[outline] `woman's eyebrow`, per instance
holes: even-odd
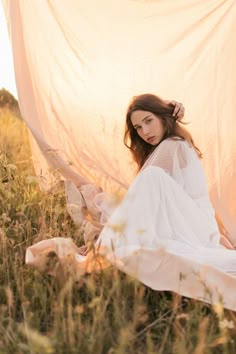
[[[149,115],[145,117],[141,120],[144,121],[148,118],[152,116],[150,115]]]
[[[144,121],[148,118],[152,116],[150,115],[149,115],[145,117],[141,120]],[[134,124],[133,126],[134,128],[139,126],[139,124]]]

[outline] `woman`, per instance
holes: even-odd
[[[149,93],[134,97],[128,108],[126,119],[126,128],[124,141],[131,151],[134,159],[139,166],[140,172],[130,189],[135,191],[135,201],[132,206],[129,200],[130,207],[128,212],[123,213],[124,201],[109,220],[111,224],[118,214],[125,215],[125,220],[120,217],[119,223],[128,225],[130,231],[126,232],[125,239],[127,243],[129,238],[135,234],[135,229],[149,230],[145,239],[142,233],[142,242],[153,245],[160,242],[164,244],[171,241],[184,243],[184,245],[175,244],[181,247],[188,245],[191,247],[195,246],[220,247],[220,235],[214,212],[208,194],[206,181],[200,161],[202,154],[194,142],[189,132],[180,125],[173,115],[173,105]],[[147,204],[145,210],[158,206],[158,215],[154,214],[154,219],[150,221],[148,215],[143,219],[142,210],[137,218],[139,204],[143,210],[144,206],[141,200],[148,193],[156,195],[156,199],[151,204],[151,199],[147,198]],[[154,225],[158,219],[161,229],[157,228],[152,232],[148,229]],[[109,233],[106,228],[101,237],[103,245]],[[150,190],[148,183],[155,183],[154,189]],[[112,236],[112,243],[117,242],[118,238]],[[146,187],[144,181],[146,175],[149,175]],[[142,182],[142,189],[135,186]],[[227,247],[233,249],[229,241]],[[150,217],[153,211],[149,210]],[[131,219],[138,220],[132,223]],[[140,203],[137,201],[140,196]],[[179,209],[182,204],[182,210]]]
[[[98,189],[88,184],[79,188],[82,199],[81,210],[89,210],[96,223],[85,222],[85,232],[98,236],[95,246],[96,255],[100,255],[123,271],[134,276],[147,285],[156,290],[171,290],[187,296],[214,303],[219,302],[219,297],[223,297],[225,306],[236,310],[236,300],[230,291],[224,292],[225,286],[236,286],[236,278],[231,273],[236,274],[236,253],[220,245],[220,235],[214,212],[208,194],[206,182],[200,160],[202,155],[189,133],[173,115],[175,107],[171,102],[165,101],[154,95],[144,94],[133,98],[127,111],[124,141],[131,151],[140,171],[119,206],[113,208],[112,201]],[[67,239],[60,238],[42,242],[29,248],[26,257],[27,262],[35,264],[42,270],[42,260],[45,261],[45,252],[53,251],[61,259],[68,253],[73,254],[77,263],[77,272],[89,271],[99,263],[91,250],[84,257],[72,242]],[[46,270],[53,273],[51,269]]]
[[[171,102],[163,101],[155,95],[145,94],[134,98],[129,106],[126,118],[126,129],[124,139],[124,143],[131,151],[134,159],[137,163],[140,169],[142,168],[144,163],[150,155],[162,141],[168,138],[174,140],[178,139],[185,140],[188,144],[194,148],[198,157],[202,159],[202,155],[200,151],[196,146],[189,132],[178,124],[179,119],[176,120],[174,113],[172,116],[173,107]],[[234,249],[227,237],[227,232],[218,215],[216,219],[220,233],[220,242],[226,247],[230,249]],[[197,194],[202,195],[204,194],[208,204],[209,204],[209,198],[206,191],[207,190],[205,180],[204,183],[204,192],[199,190],[201,184],[195,185],[194,194],[190,186],[186,186],[185,191],[195,199]],[[176,173],[172,170],[170,172],[170,166],[166,169],[161,163],[156,161],[158,167],[164,168],[179,184],[179,180],[175,178]],[[164,164],[171,163],[170,159],[173,159],[174,156],[166,156]],[[165,151],[163,156],[159,151],[159,153],[163,158],[167,152]],[[201,168],[200,163],[197,169]],[[130,145],[128,145],[128,141],[130,141]]]

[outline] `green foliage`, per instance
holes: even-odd
[[[40,240],[57,236],[72,237],[76,243],[81,243],[81,238],[77,229],[66,212],[64,195],[62,186],[47,195],[40,191],[33,171],[26,128],[22,122],[9,114],[1,118],[0,157],[0,354],[44,354],[48,353],[65,354],[75,353],[88,354],[182,354],[225,353],[231,354],[236,352],[235,336],[236,317],[234,312],[223,310],[221,306],[213,308],[209,305],[166,292],[153,291],[135,280],[111,267],[101,272],[83,276],[76,283],[69,274],[65,281],[60,283],[56,279],[39,272],[23,263],[26,247]]]
[[[18,102],[14,96],[8,91],[4,88],[0,89],[0,112],[2,111],[3,113],[7,111],[11,112],[19,117],[21,117],[19,107]]]
[[[4,88],[3,88],[1,89],[0,90],[0,107],[5,107],[7,105],[14,106],[18,106],[18,103],[14,96],[8,91]]]

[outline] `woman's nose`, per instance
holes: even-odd
[[[144,135],[148,135],[149,133],[149,128],[146,126],[144,126],[143,129],[143,133]]]

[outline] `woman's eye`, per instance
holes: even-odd
[[[138,130],[142,127],[139,126],[134,128],[136,129],[137,130]]]
[[[152,120],[152,119],[149,119],[145,121],[147,122],[145,123],[150,124]]]

